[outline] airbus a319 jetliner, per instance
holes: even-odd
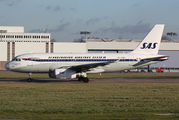
[[[29,73],[29,77],[28,80],[30,83],[31,79],[31,74],[34,73],[49,73],[49,77],[54,78],[64,79],[71,78],[78,78],[78,80],[86,83],[90,80],[87,77],[87,73],[95,73],[110,72],[126,70],[132,69],[148,65],[157,63],[168,59],[168,56],[162,55],[158,55],[158,52],[163,32],[164,26],[163,24],[158,24],[153,27],[153,28],[149,33],[133,51],[128,53],[107,53],[109,54],[103,53],[87,53],[75,54],[71,53],[67,54],[55,53],[32,53],[24,54],[16,56],[13,60],[5,64],[5,68],[8,70],[18,72]]]

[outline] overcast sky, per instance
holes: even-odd
[[[33,32],[37,33],[42,29],[48,29],[48,32],[51,33],[51,39],[55,39],[60,42],[72,42],[76,38],[81,38],[80,31],[90,31],[93,33],[86,37],[93,37],[91,36],[102,38],[117,39],[122,36],[123,39],[143,39],[155,24],[165,24],[164,36],[168,32],[175,32],[179,33],[179,0],[0,0],[0,26],[24,26],[25,31],[26,33]],[[179,35],[172,38],[179,40]]]

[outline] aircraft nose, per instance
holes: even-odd
[[[8,70],[9,70],[9,62],[5,64],[5,69]]]

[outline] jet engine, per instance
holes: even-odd
[[[54,78],[63,79],[67,79],[76,78],[77,76],[76,71],[74,71],[70,69],[61,68],[59,69],[54,69],[53,71],[49,71],[49,77]]]

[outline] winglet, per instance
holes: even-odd
[[[153,28],[148,34],[141,42],[132,52],[132,53],[147,54],[157,55],[158,53],[159,48],[163,32],[164,28],[164,24],[156,24]]]

